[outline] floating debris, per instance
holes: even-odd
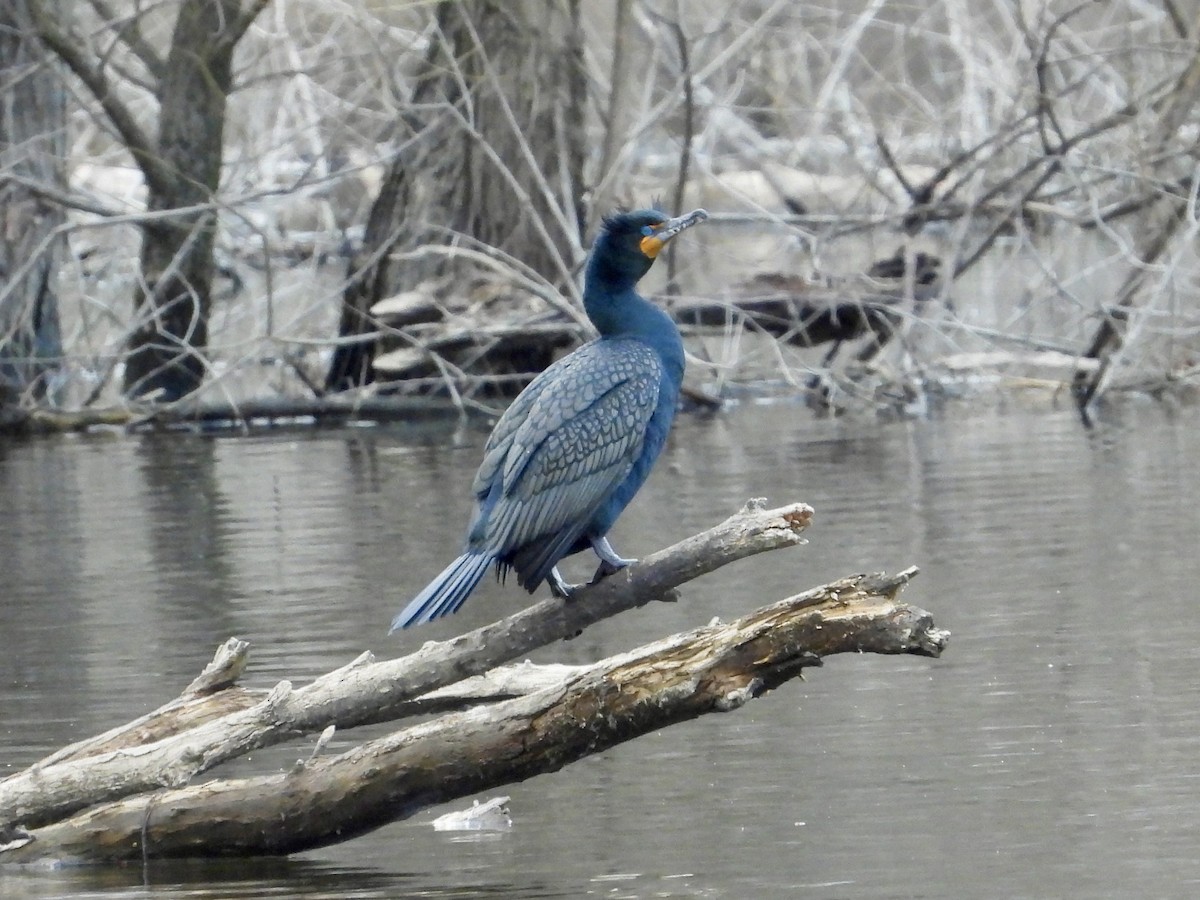
[[[470,809],[444,814],[433,821],[433,828],[438,831],[493,831],[511,828],[512,822],[507,805],[511,797],[501,796],[481,803],[476,799]]]

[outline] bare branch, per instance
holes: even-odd
[[[227,46],[233,46],[238,43],[255,20],[269,4],[271,0],[249,0],[249,4],[243,10],[240,5],[240,0],[222,0],[233,15],[229,25],[221,37]]]
[[[106,0],[88,0],[92,6],[114,31],[116,35],[134,54],[154,79],[159,80],[164,77],[166,62],[159,54],[142,33],[136,13],[128,15],[122,20]]]
[[[29,0],[29,7],[40,38],[84,84],[103,109],[143,173],[148,184],[161,191],[170,180],[157,155],[154,142],[138,123],[132,112],[112,91],[102,70],[92,64],[82,49],[81,43],[61,30],[54,18],[45,8],[42,0]]]

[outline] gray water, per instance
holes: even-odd
[[[738,613],[847,573],[922,567],[906,594],[954,634],[943,660],[841,656],[747,707],[652,734],[555,773],[484,795],[511,794],[512,830],[482,835],[434,832],[437,808],[349,843],[285,860],[0,872],[0,897],[204,897],[1191,897],[1200,892],[1200,618],[1197,614],[1200,414],[1134,405],[1111,411],[1088,433],[1069,410],[963,413],[926,421],[818,420],[802,408],[752,405],[712,419],[682,418],[655,475],[613,532],[617,550],[636,556],[702,529],[756,496],[809,502],[818,510],[809,545],[739,563],[687,587],[683,602],[628,613],[538,657],[581,663],[677,630]],[[244,438],[91,436],[0,445],[0,776],[61,746],[145,712],[175,696],[230,634],[253,642],[250,685],[309,679],[369,649],[385,657],[516,610],[525,595],[491,583],[450,621],[392,639],[384,634],[392,614],[440,568],[460,539],[483,430],[381,429]],[[241,765],[279,767],[310,748],[294,746]]]

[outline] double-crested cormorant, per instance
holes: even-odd
[[[556,595],[569,596],[571,590],[556,569],[561,558],[592,546],[601,561],[601,573],[612,572],[632,562],[617,555],[605,535],[644,482],[662,448],[675,413],[684,369],[684,349],[673,319],[636,292],[636,283],[646,274],[662,247],[677,234],[708,217],[700,208],[676,219],[654,210],[617,213],[605,219],[586,268],[583,300],[586,313],[600,335],[539,374],[504,412],[489,438],[473,486],[477,504],[463,552],[393,619],[392,631],[457,612],[492,563],[501,576],[513,570],[519,584],[531,593],[547,579]]]

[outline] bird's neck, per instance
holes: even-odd
[[[683,345],[677,326],[668,314],[638,293],[633,284],[618,285],[587,279],[583,298],[585,311],[603,339],[636,339],[650,346],[658,352],[664,364],[677,378],[681,377],[684,363]]]
[[[583,296],[584,308],[589,318],[603,337],[624,336],[637,336],[639,330],[648,328],[654,330],[662,327],[663,312],[635,291],[637,279],[619,271],[607,271],[599,260],[593,259],[586,273]]]

